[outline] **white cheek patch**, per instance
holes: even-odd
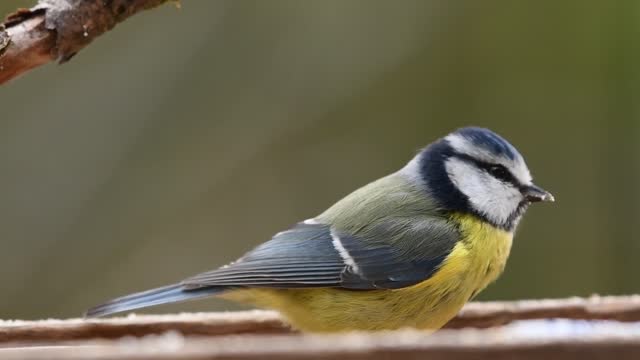
[[[519,205],[522,200],[522,196],[519,190],[511,184],[500,181],[472,164],[457,158],[451,157],[445,163],[445,167],[449,177],[454,184],[462,193],[468,197],[472,207],[493,222],[497,224],[506,224],[510,216],[517,210]]]
[[[518,156],[513,160],[503,157],[497,157],[489,151],[473,144],[470,140],[459,134],[451,134],[445,138],[449,143],[453,149],[462,154],[464,154],[485,162],[492,163],[498,163],[504,166],[511,171],[514,176],[521,184],[528,185],[532,183],[532,178],[527,166],[522,157]]]

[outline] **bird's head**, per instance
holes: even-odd
[[[505,139],[488,129],[473,127],[466,127],[458,130],[431,144],[416,156],[411,167],[419,173],[418,177],[426,186],[430,194],[437,202],[440,207],[448,210],[474,214],[497,227],[510,231],[514,230],[530,202],[554,201],[554,197],[550,193],[534,184],[529,170],[521,154]]]

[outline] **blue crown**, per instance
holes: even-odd
[[[514,160],[521,157],[516,148],[503,138],[489,129],[476,127],[467,127],[456,130],[454,133],[462,136],[474,144],[474,145],[487,150],[497,156],[502,156]]]

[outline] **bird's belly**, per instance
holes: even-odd
[[[262,307],[278,310],[294,328],[304,331],[317,332],[329,332],[353,330],[380,330],[410,327],[435,330],[441,327],[457,313],[467,300],[471,293],[462,289],[450,289],[444,292],[438,287],[423,286],[414,289],[410,288],[394,290],[378,290],[364,291],[322,288],[312,289],[251,289],[235,291],[222,296],[228,299],[250,303]]]
[[[462,229],[473,235],[458,243],[436,273],[425,281],[409,287],[392,290],[350,290],[330,288],[292,289],[251,289],[237,290],[221,295],[227,299],[249,303],[281,312],[293,327],[304,331],[327,332],[354,330],[380,330],[412,327],[434,331],[440,328],[458,313],[462,306],[497,277],[504,267],[511,245],[511,234],[477,222],[469,221],[461,221]]]

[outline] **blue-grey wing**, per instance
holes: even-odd
[[[257,247],[235,262],[216,270],[197,275],[182,282],[186,290],[212,286],[289,288],[308,287],[336,287],[367,290],[385,288],[389,289],[405,287],[424,281],[432,275],[440,266],[457,241],[457,235],[450,231],[432,231],[433,225],[421,228],[402,229],[402,234],[389,233],[389,236],[408,236],[412,246],[420,246],[420,249],[404,247],[364,236],[352,235],[335,230],[330,225],[314,223],[300,223],[290,229],[275,235],[272,239]]]
[[[332,241],[328,226],[311,225],[300,223],[290,229],[277,234],[270,240],[257,247],[235,262],[215,270],[197,275],[182,282],[186,287],[219,286],[291,287],[318,286],[337,286],[340,281],[340,275],[345,266],[340,256],[331,245]]]

